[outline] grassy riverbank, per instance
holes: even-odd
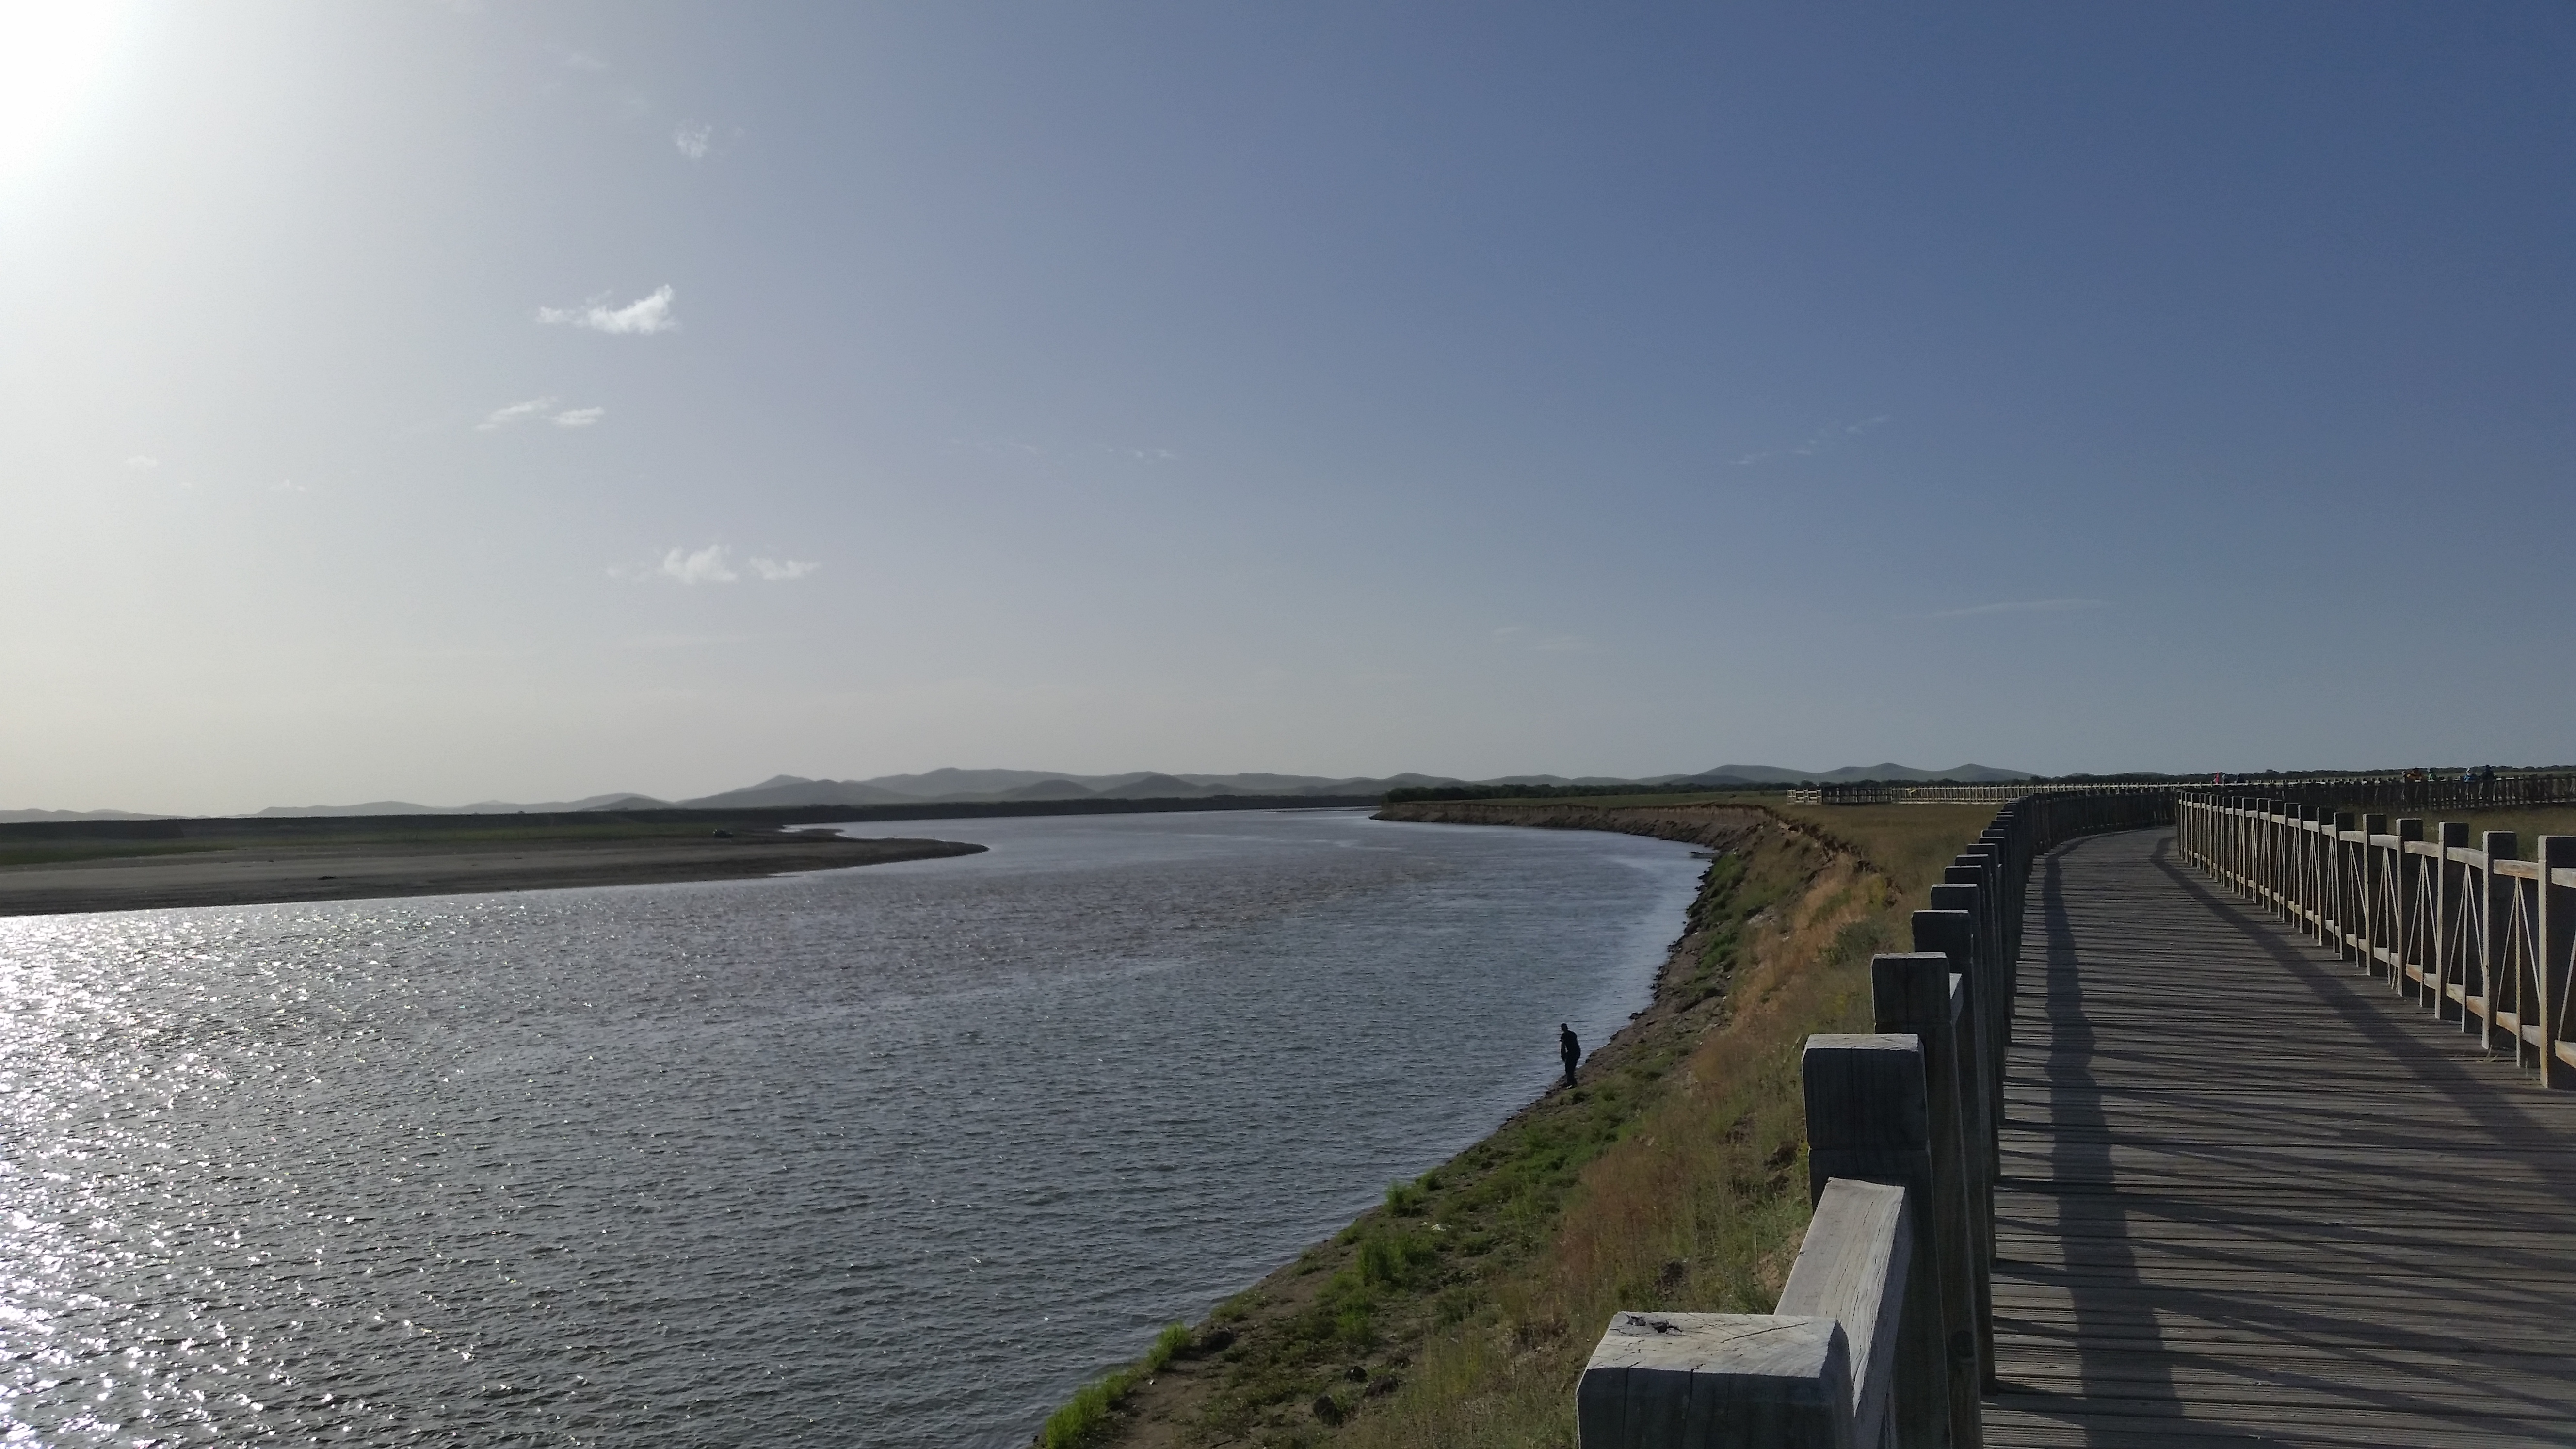
[[[1125,1373],[1118,1398],[1096,1393],[1056,1418],[1042,1442],[1061,1446],[1571,1446],[1573,1383],[1610,1313],[1617,1308],[1769,1312],[1807,1220],[1797,1052],[1811,1032],[1868,1029],[1868,956],[1901,946],[1906,916],[1949,858],[1991,818],[1991,807],[1906,806],[1791,811],[1734,801],[1649,797],[1624,801],[1422,802],[1389,810],[1398,819],[1627,831],[1693,842],[1717,851],[1648,1009],[1588,1061],[1580,1089],[1552,1091],[1450,1162],[1389,1190],[1384,1204],[1244,1293]]]

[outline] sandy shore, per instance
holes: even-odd
[[[210,849],[0,867],[0,917],[153,908],[355,899],[757,877],[981,852],[981,845],[926,839],[843,839],[821,833],[574,840],[227,843]]]

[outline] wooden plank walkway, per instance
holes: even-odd
[[[1987,1403],[1988,1445],[2168,1448],[2197,1444],[2478,1446],[2576,1443],[2576,1093],[2549,1093],[2369,976],[2220,889],[2181,861],[2166,830],[2082,839],[2034,866],[2007,1091],[1993,1299],[2001,1389]]]

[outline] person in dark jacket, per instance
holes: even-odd
[[[1570,1025],[1561,1023],[1559,1045],[1565,1073],[1565,1084],[1570,1089],[1577,1085],[1577,1064],[1581,1056],[1581,1050],[1578,1038],[1570,1029]]]

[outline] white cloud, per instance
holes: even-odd
[[[738,560],[726,545],[711,544],[699,549],[672,548],[658,561],[641,567],[615,566],[608,571],[612,577],[631,580],[659,580],[692,586],[700,584],[732,584],[742,580],[745,568],[763,582],[784,582],[802,578],[820,569],[819,562],[753,557]]]
[[[681,155],[692,160],[703,159],[712,149],[713,126],[709,125],[689,125],[683,124],[674,130],[673,143]]]
[[[2095,609],[2107,607],[2106,601],[2080,598],[2061,598],[1993,603],[1935,612],[1928,617],[1949,618],[2025,612],[2063,612]]]
[[[603,405],[585,408],[571,409],[556,413],[550,419],[556,426],[564,428],[584,428],[596,424],[605,414],[607,410]]]
[[[676,330],[679,324],[670,312],[675,289],[667,283],[651,294],[619,308],[610,308],[603,297],[576,308],[539,308],[535,317],[542,324],[573,326],[614,335],[645,335]]]
[[[726,549],[716,543],[692,553],[675,548],[668,552],[659,566],[661,576],[685,585],[735,582],[739,576],[731,567]]]
[[[542,414],[558,405],[559,399],[549,396],[515,403],[496,409],[475,427],[477,431],[494,431],[519,421]]]
[[[593,72],[601,72],[611,69],[606,61],[586,52],[576,50],[564,53],[563,65],[569,69]]]
[[[150,471],[158,468],[161,464],[156,457],[137,454],[124,459],[124,466],[133,471]]]

